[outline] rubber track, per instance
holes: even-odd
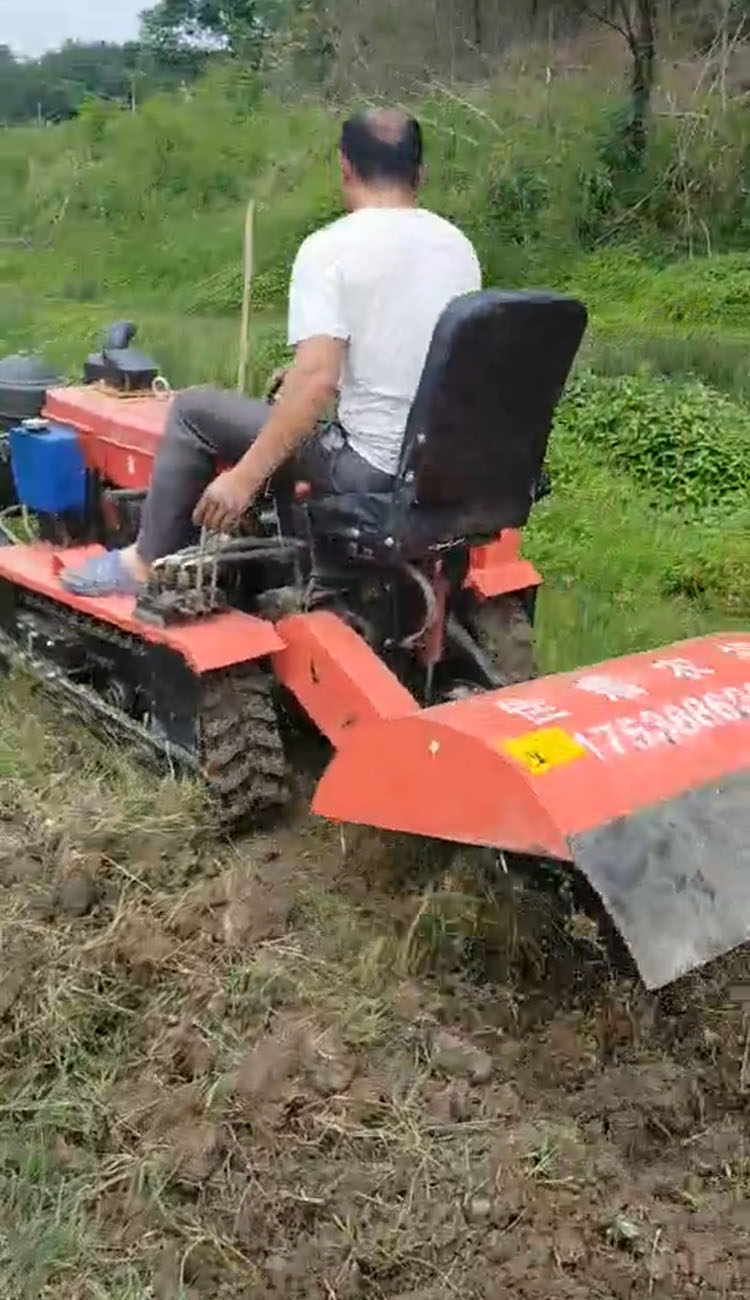
[[[278,726],[271,676],[254,664],[242,664],[231,669],[207,674],[199,700],[199,769],[221,822],[226,825],[255,821],[284,804],[288,797],[285,754]]]
[[[175,765],[185,767],[204,781],[219,823],[226,827],[240,823],[253,824],[285,804],[289,796],[284,748],[278,725],[272,676],[255,663],[246,663],[209,673],[200,678],[196,722],[197,752],[188,752],[164,743],[137,720],[114,708],[91,688],[71,682],[63,671],[41,658],[32,658],[14,641],[14,654],[41,677],[46,692],[60,693],[110,741],[118,741],[147,755],[161,770],[170,771]],[[67,609],[52,600],[23,591],[18,612],[28,609],[81,635],[92,636],[137,654],[141,645],[138,638],[103,622]]]

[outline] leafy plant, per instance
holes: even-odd
[[[557,428],[572,435],[583,453],[602,453],[640,482],[664,505],[697,508],[711,506],[747,489],[750,442],[750,411],[697,380],[683,382],[643,375],[602,378],[583,370],[571,382],[557,415]]]

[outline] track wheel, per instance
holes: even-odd
[[[498,671],[506,680],[508,685],[529,680],[538,675],[534,652],[534,637],[532,624],[521,599],[515,593],[473,603],[469,617],[472,632],[478,644]]]
[[[227,827],[258,822],[284,806],[289,796],[284,749],[278,725],[272,677],[254,664],[208,674],[202,686],[199,708],[199,730],[201,769],[219,824]]]

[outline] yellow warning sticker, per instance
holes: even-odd
[[[559,767],[586,756],[587,750],[575,737],[558,727],[551,727],[545,729],[529,732],[502,742],[500,747],[535,775],[541,775],[554,768]]]

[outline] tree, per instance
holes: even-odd
[[[59,121],[75,116],[83,104],[92,98],[132,106],[136,98],[142,98],[197,75],[204,65],[205,57],[199,50],[186,55],[179,67],[160,61],[155,51],[135,41],[119,45],[106,43],[67,42],[59,49],[48,52],[36,60],[17,60],[8,48],[0,45],[0,124],[14,124],[36,119]]]
[[[266,39],[282,20],[285,5],[279,0],[161,0],[142,15],[142,28],[144,41],[160,51],[163,57],[171,58],[195,48],[228,50],[232,54],[245,56],[257,63]]]
[[[655,76],[656,54],[656,12],[657,0],[614,0],[608,12],[588,8],[589,13],[622,35],[626,42],[631,56],[630,99],[630,110],[624,130],[624,136],[633,160],[637,162],[642,159],[647,145],[649,116]]]
[[[481,50],[483,45],[483,23],[482,0],[472,0],[473,39],[477,50]]]

